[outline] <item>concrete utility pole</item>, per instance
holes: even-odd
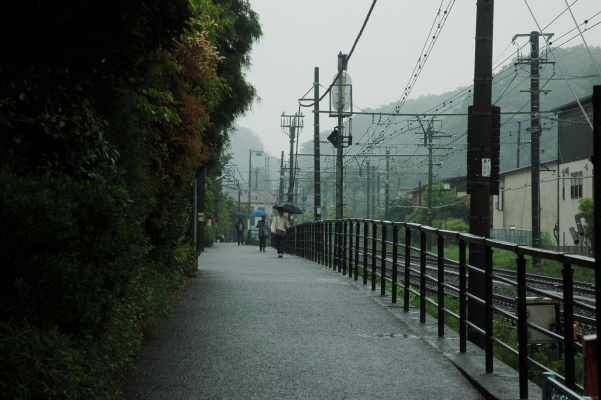
[[[315,66],[314,75],[314,221],[321,221],[321,191],[320,168],[320,135],[319,102],[319,68]]]
[[[593,145],[593,165],[599,169],[601,157],[601,85],[597,85],[593,87],[593,116],[594,120]],[[601,309],[598,304],[601,304],[601,291],[596,289],[596,331],[601,333]],[[598,173],[594,175],[594,198],[597,199],[601,198],[601,174]],[[601,201],[594,201],[594,220],[598,222],[601,215]],[[601,240],[596,239],[594,248],[596,257],[600,257],[601,251]],[[597,367],[597,393],[601,393],[601,368]],[[594,229],[594,234],[596,238],[601,238],[601,224],[595,222]],[[595,283],[597,288],[601,288],[601,273],[596,270],[595,277]],[[597,363],[601,358],[601,347],[597,341],[596,350],[597,348]]]
[[[281,152],[280,170],[280,174],[279,195],[279,203],[283,203],[284,201],[284,155],[284,151]]]
[[[372,198],[371,202],[372,208],[371,214],[372,212],[372,218],[375,219],[377,211],[376,206],[376,191],[380,188],[376,187],[376,182],[374,182],[374,186],[373,189],[371,193]],[[372,165],[372,178],[373,180],[376,176],[376,167]]]
[[[389,188],[390,176],[390,168],[389,157],[390,153],[389,149],[386,149],[386,170],[385,191],[385,215],[384,219],[389,220],[389,192],[390,186]]]
[[[487,174],[486,164],[490,162],[491,154],[491,119],[493,34],[494,0],[482,0],[477,2],[475,47],[474,88],[473,106],[468,121],[468,145],[467,160],[468,168],[467,191],[471,196],[470,201],[470,228],[469,233],[477,236],[488,237],[490,233],[490,173]],[[469,298],[468,303],[468,319],[471,323],[484,330],[485,326],[485,306]],[[482,274],[469,274],[469,293],[481,299],[485,299],[485,280]],[[478,244],[470,243],[469,248],[469,264],[484,269],[485,261],[484,246]],[[485,344],[485,337],[473,329],[468,329],[468,339],[483,348]]]
[[[518,34],[513,37],[512,42],[518,37],[527,36],[530,40],[530,57],[525,59],[518,59],[518,64],[530,64],[531,70],[531,88],[525,92],[530,92],[531,96],[531,125],[529,129],[531,133],[531,179],[532,231],[532,247],[541,248],[540,215],[540,139],[541,131],[539,111],[540,111],[540,63],[549,63],[545,60],[541,61],[539,57],[539,36],[546,36],[551,37],[555,34],[546,34],[533,31],[529,34]],[[538,257],[533,257],[532,260],[533,265],[537,265],[540,261]]]
[[[290,140],[289,167],[290,171],[289,180],[289,184],[287,194],[287,202],[292,203],[292,201],[294,190],[294,143],[296,138],[302,130],[303,126],[302,114],[297,112],[293,115],[287,115],[282,112],[281,121],[281,128],[288,135]]]
[[[343,167],[343,146],[339,140],[337,148],[336,169],[336,219],[342,219],[344,207],[343,200],[343,186],[344,182]],[[343,86],[346,82],[344,78],[344,72],[346,69],[346,56],[340,53],[338,56],[338,69],[339,77],[337,83],[339,85],[338,94],[338,105],[337,110],[338,124],[338,135],[343,137],[343,117],[342,113],[344,105],[344,101],[343,99],[344,93]]]
[[[349,130],[348,135],[344,134],[343,118],[352,116],[352,90],[351,79],[347,72],[347,62],[348,56],[339,52],[338,59],[338,71],[335,77],[335,81],[332,86],[330,101],[330,107],[329,116],[337,118],[337,126],[333,132],[328,136],[328,140],[334,145],[337,151],[336,154],[336,219],[343,219],[344,204],[343,187],[344,183],[343,162],[343,148],[348,145],[352,144],[352,134],[349,120]]]
[[[249,215],[252,212],[251,207],[251,199],[252,183],[251,185],[252,179],[252,155],[253,153],[257,155],[257,156],[261,156],[262,154],[262,150],[255,150],[249,149],[249,170],[248,193],[248,199],[247,204],[248,208],[247,211]],[[251,241],[250,240],[250,216],[248,216],[247,219],[247,225],[248,231],[247,240]]]
[[[433,127],[434,122],[436,122],[433,117],[428,123],[428,127],[426,129],[421,119],[418,116],[418,121],[422,129],[424,135],[423,144],[428,150],[428,180],[427,209],[427,225],[432,227],[433,223],[433,165],[442,166],[442,163],[433,163],[433,149],[439,149],[452,150],[452,147],[442,147],[435,143],[434,139],[448,138],[454,135],[447,135],[443,134],[435,135],[436,131]],[[431,235],[427,237],[427,246],[429,250],[432,245]]]
[[[378,171],[376,177],[376,186],[377,188],[375,193],[376,197],[376,214],[378,213],[381,208],[380,202],[381,184],[381,172]]]
[[[521,121],[518,121],[517,143],[517,149],[516,164],[516,168],[520,168],[520,158],[521,138]]]
[[[370,176],[371,174],[370,162],[371,161],[367,160],[367,175],[366,179],[367,181],[366,202],[366,218],[369,219],[371,218],[371,183],[372,180]]]

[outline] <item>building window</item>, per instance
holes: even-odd
[[[571,178],[571,198],[574,199],[578,199],[583,197],[583,172],[581,171],[579,172],[575,172],[570,174]]]

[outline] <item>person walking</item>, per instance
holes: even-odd
[[[235,224],[235,228],[237,235],[238,246],[239,245],[244,245],[243,234],[244,229],[244,225],[241,218],[240,218],[238,222]]]
[[[259,251],[265,251],[266,243],[267,236],[269,235],[269,228],[266,220],[266,216],[264,214],[258,222],[256,226],[258,228],[259,246]]]
[[[276,235],[275,236],[276,242],[276,248],[278,253],[278,257],[282,259],[284,252],[284,244],[285,240],[286,230],[290,225],[288,219],[283,216],[284,213],[282,209],[278,209],[278,216],[275,217],[272,222],[271,227],[272,234]]]

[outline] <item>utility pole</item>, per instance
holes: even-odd
[[[319,98],[319,68],[315,66],[314,73],[314,221],[321,221],[321,190],[320,167],[320,139]]]
[[[287,115],[282,112],[281,121],[281,128],[289,137],[290,141],[289,166],[290,172],[289,179],[289,183],[287,195],[287,202],[292,203],[292,199],[294,191],[294,180],[295,176],[294,171],[294,145],[295,139],[300,133],[303,127],[303,115],[297,112],[293,115]]]
[[[376,210],[374,214],[374,218],[375,217],[381,208],[380,205],[380,197],[381,186],[380,182],[381,172],[378,171],[376,175],[376,188],[377,188],[375,192],[376,200]]]
[[[371,203],[372,207],[372,212],[371,210],[372,215],[372,219],[376,219],[376,186],[374,181],[374,187],[371,193],[372,199]],[[376,177],[376,167],[372,165],[372,179]]]
[[[338,58],[338,70],[334,84],[331,91],[330,108],[330,117],[337,117],[337,128],[328,136],[328,140],[337,148],[336,165],[336,219],[343,219],[344,202],[343,189],[344,184],[343,161],[343,148],[352,144],[352,133],[350,129],[350,121],[348,135],[344,135],[343,118],[352,116],[352,90],[351,79],[347,72],[348,55],[339,53]]]
[[[384,219],[389,221],[389,195],[390,169],[389,157],[390,153],[389,149],[386,149],[386,171],[385,192],[385,215]]]
[[[531,133],[531,179],[532,231],[532,247],[541,248],[540,215],[540,139],[541,131],[539,111],[540,111],[540,64],[549,63],[545,60],[541,61],[539,58],[539,37],[544,36],[551,37],[555,34],[546,34],[533,31],[529,34],[518,34],[513,37],[512,42],[518,37],[525,36],[529,37],[530,43],[530,58],[518,59],[518,64],[530,64],[531,86],[530,90],[526,90],[531,94],[531,121],[529,129]],[[532,256],[532,265],[538,265],[540,261],[539,257]]]
[[[433,135],[437,132],[433,127],[434,122],[436,122],[433,117],[429,122],[427,128],[425,128],[421,118],[418,117],[418,121],[421,126],[424,135],[423,144],[428,150],[428,181],[427,210],[427,225],[432,227],[433,223],[433,165],[442,166],[442,163],[433,163],[433,149],[439,149],[452,150],[452,147],[442,147],[435,143],[434,139],[448,138],[454,135],[443,135],[445,134]],[[431,236],[428,236],[427,241],[427,248],[431,250],[432,243]]]
[[[517,143],[517,153],[516,168],[520,168],[520,158],[521,138],[521,121],[518,121]]]
[[[280,174],[279,195],[279,203],[283,203],[284,202],[283,198],[284,194],[284,151],[281,152],[280,170]]]
[[[473,106],[468,117],[468,143],[467,162],[468,168],[467,191],[470,196],[470,228],[469,233],[477,236],[488,237],[490,233],[490,174],[486,164],[490,165],[491,151],[492,64],[493,48],[493,34],[494,0],[482,0],[477,2],[476,30],[475,39],[474,86]],[[468,303],[468,320],[481,329],[485,330],[485,306],[469,298]],[[482,274],[469,274],[469,293],[481,299],[485,299],[485,280]],[[485,265],[484,246],[480,244],[470,243],[469,248],[469,264],[483,269]],[[468,338],[481,348],[485,347],[485,337],[473,329],[468,329]]]
[[[371,173],[370,162],[371,161],[367,160],[367,181],[366,202],[366,218],[368,219],[372,218],[369,216],[371,215],[370,210],[371,212],[371,180],[370,175]]]

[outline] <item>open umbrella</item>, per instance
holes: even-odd
[[[290,203],[282,203],[274,207],[276,209],[281,209],[285,212],[289,213],[290,214],[303,214],[303,212],[296,206]]]
[[[248,217],[244,214],[238,212],[233,215],[236,218],[246,218]]]
[[[267,215],[265,211],[261,210],[255,210],[250,213],[250,217],[260,217],[265,216]]]

